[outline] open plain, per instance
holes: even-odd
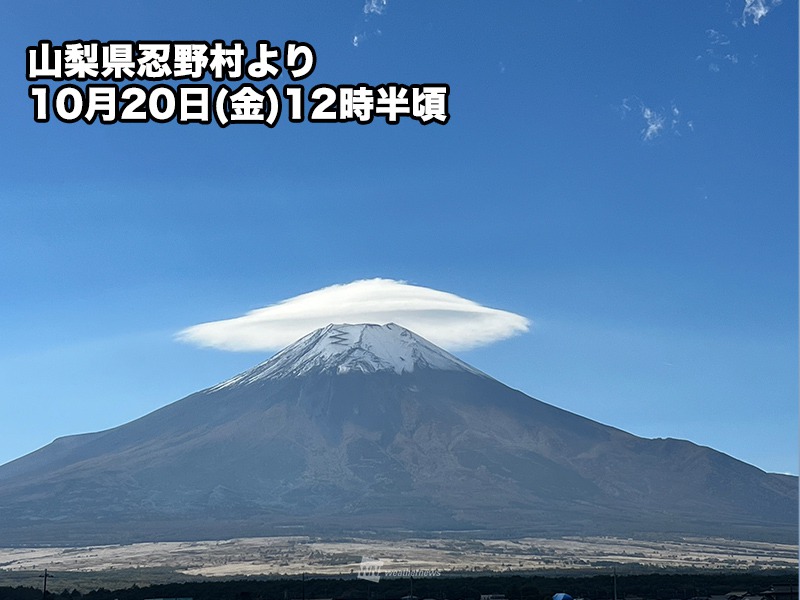
[[[24,574],[47,569],[52,572],[94,574],[112,571],[153,570],[172,574],[168,579],[298,575],[302,573],[333,576],[357,575],[363,558],[383,561],[382,569],[386,571],[404,569],[437,570],[443,574],[523,572],[581,573],[614,566],[630,572],[649,571],[718,570],[722,571],[798,569],[798,549],[797,545],[730,540],[719,538],[687,538],[671,541],[645,541],[607,537],[567,537],[559,539],[524,538],[519,540],[408,539],[389,542],[357,538],[331,541],[301,536],[289,536],[216,541],[142,543],[85,547],[0,548],[0,585],[19,581]]]

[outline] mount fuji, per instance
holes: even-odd
[[[212,539],[291,534],[334,536],[370,533],[383,536],[439,534],[504,536],[609,535],[659,537],[713,535],[797,543],[798,478],[768,473],[710,448],[675,439],[645,439],[551,406],[506,386],[403,327],[392,325],[331,325],[311,333],[249,371],[111,430],[60,438],[38,450],[0,467],[0,545],[78,545],[143,541]]]

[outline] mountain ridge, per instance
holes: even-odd
[[[339,374],[354,371],[364,372],[393,371],[398,374],[422,367],[446,370],[461,370],[484,376],[481,372],[447,352],[435,346],[412,332],[393,323],[384,325],[370,324],[331,324],[308,334],[258,365],[211,388],[215,390],[234,385],[248,384],[264,379],[275,379],[302,375],[313,370],[321,371],[334,370]]]
[[[12,544],[73,542],[112,543],[141,539],[204,539],[280,534],[294,529],[328,535],[367,530],[383,533],[481,530],[496,535],[725,535],[797,541],[797,478],[771,475],[725,454],[683,440],[645,439],[536,400],[495,380],[398,325],[372,326],[338,325],[316,331],[252,369],[111,430],[64,438],[0,467],[0,538]],[[390,348],[375,342],[390,334]]]

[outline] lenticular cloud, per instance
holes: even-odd
[[[263,351],[280,349],[314,330],[332,323],[367,323],[384,324],[393,322],[415,332],[436,344],[450,350],[464,350],[489,344],[527,331],[531,322],[524,317],[510,312],[487,307],[450,293],[388,279],[370,279],[335,285],[293,297],[235,318],[198,324],[185,329],[176,335],[179,340],[200,346],[232,351]]]

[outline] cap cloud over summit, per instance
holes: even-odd
[[[486,345],[528,331],[530,323],[527,318],[511,312],[485,306],[452,293],[390,279],[375,278],[333,285],[292,297],[272,305],[250,311],[243,316],[198,324],[187,328],[176,334],[179,340],[201,346],[233,351],[277,350],[316,329],[332,323],[398,323],[413,330],[439,345],[452,350],[463,350]]]

